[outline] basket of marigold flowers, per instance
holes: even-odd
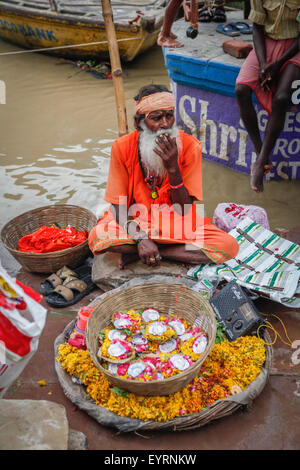
[[[86,331],[87,348],[95,365],[111,383],[121,389],[140,395],[149,396],[168,395],[184,388],[197,376],[202,364],[210,352],[215,342],[216,332],[216,322],[215,315],[208,301],[193,289],[182,284],[160,283],[148,283],[127,288],[106,296],[94,309],[88,320]]]

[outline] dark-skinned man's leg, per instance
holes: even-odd
[[[183,44],[176,40],[176,37],[171,31],[172,26],[177,16],[182,0],[170,0],[170,1],[165,11],[165,15],[163,24],[161,32],[159,34],[157,42],[158,45],[164,47],[175,47],[173,48],[183,47]]]
[[[259,130],[258,123],[257,114],[252,101],[252,89],[248,85],[244,84],[237,84],[235,90],[236,96],[239,109],[240,116],[252,142],[254,146],[257,156],[259,156],[262,146],[262,142]]]
[[[251,176],[251,185],[252,189],[258,192],[263,192],[263,185],[264,167],[270,164],[269,159],[272,149],[284,126],[286,112],[290,102],[292,91],[292,82],[300,78],[300,68],[290,62],[281,73],[277,89],[272,101],[272,111],[269,117],[261,150],[258,157],[257,161],[254,163]]]

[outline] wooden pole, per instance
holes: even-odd
[[[102,6],[102,10],[106,31],[108,43],[111,66],[114,88],[117,111],[119,137],[128,133],[128,128],[126,110],[124,89],[123,86],[123,75],[121,66],[119,50],[113,20],[113,14],[110,0],[101,0]]]

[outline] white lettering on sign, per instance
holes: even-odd
[[[228,143],[228,138],[229,140],[229,144],[230,146],[230,141],[235,142],[237,138],[237,131],[233,126],[229,126],[225,124],[221,123],[219,123],[219,127],[221,130],[221,143],[219,155],[219,158],[225,160],[225,161],[229,161],[229,156],[227,155]]]
[[[5,82],[1,80],[0,81],[0,104],[6,104],[6,89]]]
[[[196,100],[187,95],[184,95],[180,98],[179,103],[179,110],[180,116],[183,122],[189,129],[192,135],[196,137],[197,131],[196,124],[195,126],[194,122],[185,109],[185,101],[189,101],[191,109],[191,113],[195,113],[195,104]]]
[[[267,111],[263,110],[257,111],[258,126],[260,131],[265,132],[267,123],[268,121],[268,115]]]
[[[246,150],[247,138],[248,134],[245,130],[241,129],[238,130],[239,134],[239,146],[238,159],[236,160],[236,164],[239,165],[246,167],[247,167],[246,156]]]
[[[298,105],[300,102],[300,80],[294,80],[292,84],[292,89],[296,90],[292,93],[292,95],[291,100],[294,105]]]
[[[181,127],[185,127],[189,133],[201,141],[203,154],[218,159],[223,163],[238,166],[242,168],[248,168],[257,158],[248,134],[239,116],[237,116],[237,124],[232,125],[215,119],[209,119],[209,115],[210,101],[186,94],[179,97],[178,105],[179,117],[181,123]],[[273,178],[276,174],[284,179],[296,179],[299,174],[300,161],[286,161],[294,159],[300,154],[300,138],[295,137],[294,133],[300,133],[300,112],[287,111],[283,131],[291,135],[287,137],[279,137],[276,141],[273,151],[273,155],[284,160],[277,162],[273,162],[273,170],[267,175],[267,179]],[[268,121],[268,113],[263,109],[259,109],[257,103],[254,104],[257,114],[259,131],[265,132]],[[294,87],[299,87],[296,91],[300,95],[300,80],[293,83]]]

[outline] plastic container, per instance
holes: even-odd
[[[87,321],[89,317],[93,310],[93,307],[83,307],[78,311],[76,327],[80,330],[82,331],[80,332],[85,332],[86,328]]]

